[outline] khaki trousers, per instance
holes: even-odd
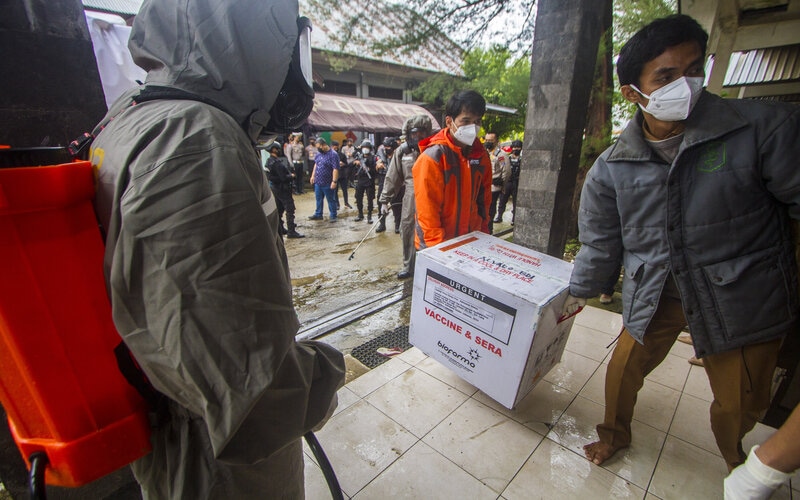
[[[730,351],[709,355],[703,358],[705,368],[714,397],[710,410],[711,425],[720,451],[729,468],[740,465],[746,457],[742,449],[741,438],[754,427],[760,413],[768,407],[772,379],[781,339],[750,345]],[[605,384],[605,421],[596,427],[600,441],[616,448],[628,446],[631,441],[631,423],[637,396],[646,376],[663,361],[686,323],[680,301],[662,296],[657,310],[644,336],[644,344],[640,344],[624,329],[615,348],[608,366]]]

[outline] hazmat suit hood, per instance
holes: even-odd
[[[405,121],[402,128],[402,132],[406,139],[406,144],[408,148],[418,150],[420,141],[411,136],[411,131],[416,128],[421,130],[423,138],[426,138],[431,135],[432,129],[432,123],[430,117],[424,114],[419,114],[408,117]]]
[[[418,115],[413,115],[407,118],[404,123],[402,129],[402,134],[408,137],[411,130],[415,128],[424,130],[427,138],[432,132],[432,123],[430,117],[424,114],[416,114]]]
[[[135,20],[129,42],[129,48],[136,64],[148,72],[145,84],[173,87],[197,95],[214,103],[233,117],[254,141],[269,121],[269,113],[286,77],[298,34],[297,20],[298,4],[296,0],[277,2],[265,2],[257,0],[238,0],[234,2],[220,2],[216,0],[181,0],[170,2],[145,0]]]

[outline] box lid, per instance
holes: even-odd
[[[460,273],[485,283],[489,283],[529,302],[541,305],[546,304],[568,286],[573,264],[481,232],[472,232],[418,252],[417,258],[426,258],[452,269],[457,269]]]

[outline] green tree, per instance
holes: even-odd
[[[464,60],[463,69],[472,87],[483,95],[488,102],[517,110],[514,114],[488,112],[483,121],[484,130],[497,132],[499,138],[521,137],[524,131],[525,118],[527,107],[530,76],[530,58],[526,55],[517,57],[506,47],[496,45],[488,49],[475,48],[468,53]]]
[[[455,91],[467,88],[475,90],[482,94],[487,102],[518,110],[514,114],[489,112],[484,116],[483,124],[484,130],[497,132],[498,137],[507,139],[521,136],[524,131],[525,112],[527,107],[528,89],[530,78],[530,61],[528,56],[515,56],[507,47],[496,45],[489,48],[474,48],[465,55],[462,67],[464,79],[443,75],[438,75],[421,84],[414,92],[414,98],[430,103],[443,109],[447,100]]]
[[[676,12],[677,0],[614,0],[612,33],[606,33],[601,42],[598,52],[593,87],[588,111],[585,137],[582,145],[581,160],[576,181],[576,187],[572,203],[573,208],[570,223],[570,238],[577,238],[577,214],[580,198],[580,192],[589,169],[597,158],[612,142],[612,126],[622,124],[633,115],[636,107],[623,98],[619,90],[619,83],[612,66],[612,54],[617,55],[626,41],[641,28],[656,18],[667,16]]]
[[[512,73],[504,84],[516,88],[523,79],[517,78],[524,67],[530,68],[529,54],[533,37],[536,0],[404,0],[392,0],[356,5],[357,0],[306,0],[313,12],[330,12],[343,15],[347,25],[356,25],[360,16],[376,8],[394,29],[379,37],[357,30],[346,29],[330,34],[331,38],[339,42],[343,53],[352,45],[372,47],[370,56],[379,57],[392,51],[407,52],[421,50],[431,40],[446,35],[467,49],[463,64],[466,80],[451,76],[439,75],[422,84],[414,93],[415,98],[439,106],[456,90],[468,85],[485,94],[490,102],[518,109],[518,121],[523,123],[527,99],[523,99],[524,105],[515,104],[514,100],[496,100],[488,91],[495,90],[490,75],[481,75],[479,68],[484,62],[495,68],[495,63],[504,57],[502,50],[508,51],[506,71]],[[621,47],[637,30],[654,19],[675,13],[677,9],[677,0],[613,0],[613,55],[618,54]],[[624,123],[635,110],[619,93],[617,82],[611,95],[614,129]],[[343,70],[353,65],[351,56],[329,54],[333,67]],[[479,46],[486,40],[493,40],[496,46],[488,48]],[[524,79],[522,86],[526,95],[530,79]],[[444,49],[448,51],[458,50],[455,45]],[[509,121],[499,117],[496,126],[502,126],[498,121]],[[516,126],[509,126],[508,130],[517,130]],[[476,76],[487,76],[476,81]],[[523,61],[512,60],[517,57]]]

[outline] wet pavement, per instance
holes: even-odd
[[[347,355],[354,348],[382,334],[409,323],[412,279],[398,280],[396,276],[402,265],[402,252],[400,235],[394,233],[394,220],[391,214],[387,216],[387,230],[382,233],[370,232],[372,225],[364,221],[354,221],[358,214],[354,198],[354,190],[349,190],[349,202],[355,208],[347,209],[342,202],[337,222],[330,223],[327,202],[323,203],[324,220],[314,221],[307,219],[315,212],[315,198],[312,190],[307,189],[304,195],[295,195],[297,230],[306,238],[285,240],[293,287],[294,302],[301,324],[301,335],[304,328],[326,317],[401,290],[405,299],[374,313],[353,317],[353,322],[317,339],[331,344]],[[495,225],[498,231],[512,227],[509,222]],[[504,218],[510,221],[511,214],[508,210]],[[377,219],[377,209],[373,214],[373,224]]]
[[[314,193],[308,190],[302,195],[295,195],[297,229],[305,238],[284,240],[292,278],[294,302],[302,329],[326,317],[403,289],[405,283],[411,284],[411,280],[398,280],[396,276],[402,265],[402,248],[399,234],[395,234],[393,216],[387,216],[387,231],[380,233],[370,232],[378,216],[373,213],[373,224],[355,220],[358,210],[345,208],[342,202],[337,222],[330,222],[326,202],[323,209],[324,220],[314,221],[307,219],[316,210]],[[352,318],[356,321],[318,339],[329,343],[346,353],[387,330],[391,330],[408,321],[409,298],[374,314]],[[349,202],[355,207],[352,189]]]

